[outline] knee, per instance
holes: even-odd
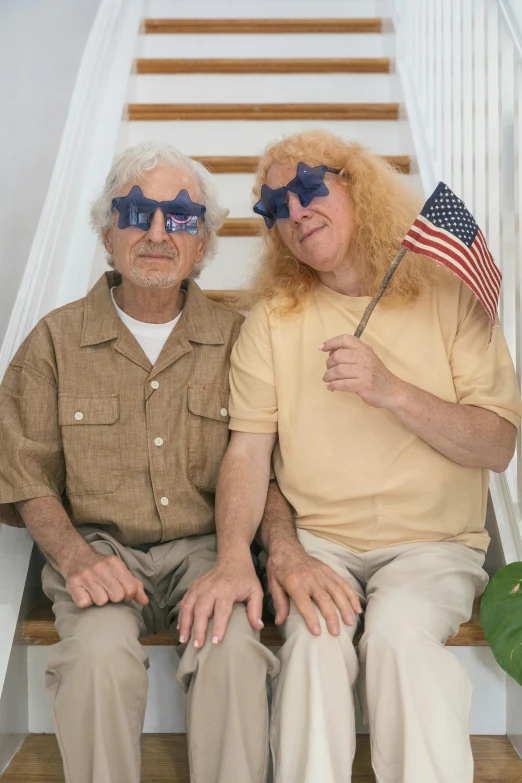
[[[330,633],[322,616],[319,619],[321,632],[318,637],[311,633],[301,615],[291,614],[286,623],[285,634],[286,641],[283,649],[285,658],[298,656],[307,660],[314,665],[323,665],[327,667],[335,667],[336,663],[356,669],[357,661],[350,630],[340,621],[340,634],[336,636]]]
[[[243,605],[236,604],[231,614],[223,640],[218,644],[212,644],[213,628],[211,623],[205,644],[198,656],[198,666],[210,665],[213,670],[218,670],[224,673],[247,669],[252,670],[262,669],[265,677],[267,669],[272,668],[274,656],[259,640],[259,633],[252,628]]]
[[[142,676],[146,678],[146,667],[147,657],[139,641],[139,624],[126,606],[113,604],[102,607],[93,607],[80,616],[69,634],[50,651],[47,668],[49,673],[58,670],[62,673],[76,669],[84,672],[86,677],[93,674],[98,674],[124,684]]]

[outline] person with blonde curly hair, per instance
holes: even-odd
[[[489,471],[504,471],[513,455],[521,412],[520,396],[511,357],[498,324],[488,348],[490,326],[487,313],[460,279],[420,256],[407,252],[360,340],[353,333],[422,204],[402,175],[365,149],[320,130],[292,136],[269,146],[261,158],[255,181],[256,212],[264,217],[262,256],[249,293],[252,308],[231,353],[230,443],[221,466],[217,491],[218,562],[213,570],[192,585],[182,602],[179,621],[185,636],[196,618],[195,641],[204,642],[207,619],[213,615],[213,643],[222,643],[233,602],[247,600],[261,589],[251,565],[249,546],[256,533],[265,550],[268,587],[284,642],[279,654],[280,672],[272,682],[270,742],[276,783],[348,783],[355,749],[354,689],[360,672],[360,696],[370,728],[373,770],[379,783],[473,783],[473,766],[468,725],[471,691],[467,673],[444,644],[471,615],[473,602],[488,582],[483,565],[489,538],[484,526]],[[268,729],[251,742],[267,743]],[[361,629],[357,656],[353,642]],[[277,482],[270,481],[271,460]],[[248,780],[262,783],[262,774]]]

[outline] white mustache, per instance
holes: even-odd
[[[173,259],[178,259],[178,253],[170,246],[165,247],[161,245],[148,245],[146,246],[139,246],[135,248],[134,253],[134,257],[135,257],[143,253],[154,253],[163,255],[168,256]]]

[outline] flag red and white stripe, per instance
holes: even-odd
[[[502,276],[488,248],[483,234],[464,204],[444,183],[440,183],[428,201],[403,240],[402,245],[413,252],[427,256],[442,264],[456,274],[473,292],[485,309],[493,326],[495,320],[499,297]]]

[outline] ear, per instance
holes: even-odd
[[[111,228],[103,230],[102,234],[103,236],[103,240],[106,251],[111,255],[113,254],[112,230],[112,226]]]
[[[202,238],[198,238],[198,243],[196,251],[194,263],[197,264],[201,263],[203,259],[208,245],[209,237],[207,236]]]

